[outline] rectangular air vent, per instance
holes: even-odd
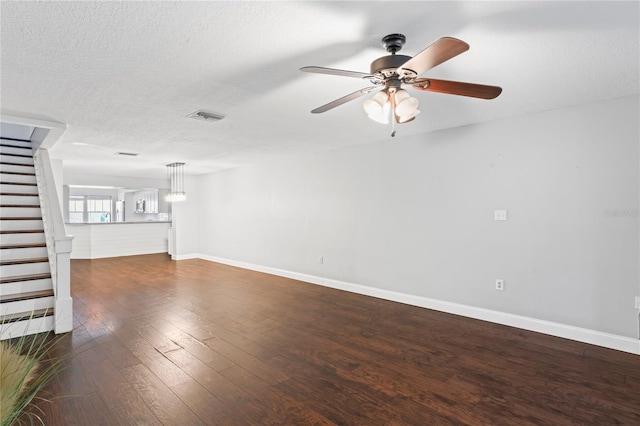
[[[138,153],[122,152],[116,152],[115,155],[122,156],[129,156],[134,157],[139,155]]]
[[[188,118],[191,118],[206,121],[219,121],[226,117],[225,116],[221,114],[206,111],[200,110],[187,115]]]

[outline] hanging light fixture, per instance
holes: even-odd
[[[374,121],[386,124],[391,123],[391,136],[395,136],[395,125],[410,122],[419,114],[418,99],[412,97],[401,87],[410,86],[417,90],[484,99],[494,99],[502,93],[502,87],[417,77],[423,73],[453,58],[469,49],[469,45],[463,41],[452,37],[442,37],[413,57],[402,54],[398,54],[406,42],[405,34],[393,33],[382,38],[382,45],[389,54],[378,58],[371,62],[369,72],[362,72],[314,66],[300,67],[300,71],[368,80],[370,85],[312,110],[311,113],[323,113],[374,91],[373,98],[364,101],[363,106],[369,117]]]
[[[166,201],[171,202],[175,202],[182,201],[186,200],[186,194],[184,190],[184,167],[185,163],[176,162],[166,165],[167,169],[167,175],[170,182],[171,187],[170,191],[166,196]]]
[[[370,119],[387,125],[390,121],[392,125],[392,136],[395,136],[395,123],[403,124],[410,121],[421,112],[418,109],[418,99],[410,96],[406,90],[391,86],[380,91],[370,99],[364,102],[363,106]]]

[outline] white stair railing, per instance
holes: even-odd
[[[73,326],[73,316],[72,311],[73,305],[70,293],[70,255],[72,248],[72,236],[67,235],[62,214],[61,206],[57,191],[49,154],[47,149],[41,148],[34,153],[34,160],[37,184],[40,201],[47,248],[55,297],[54,318],[54,332],[57,334],[71,331]]]

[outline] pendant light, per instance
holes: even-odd
[[[185,163],[176,162],[166,165],[168,178],[170,181],[171,188],[165,199],[169,202],[177,202],[186,200],[186,194],[184,190],[184,167]]]

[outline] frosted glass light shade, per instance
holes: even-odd
[[[413,114],[409,116],[399,116],[398,122],[401,124],[409,121],[419,114],[420,112],[419,110],[415,110]]]
[[[168,202],[174,202],[185,201],[186,199],[186,193],[184,192],[170,192],[166,194],[165,200]]]
[[[388,123],[389,113],[390,107],[389,98],[389,94],[383,89],[370,99],[366,100],[363,104],[363,106],[369,117],[373,120],[384,124]]]
[[[401,89],[396,92],[395,96],[396,106],[396,114],[401,117],[409,119],[413,117],[419,113],[418,108],[419,103],[418,99],[410,96],[406,90]]]

